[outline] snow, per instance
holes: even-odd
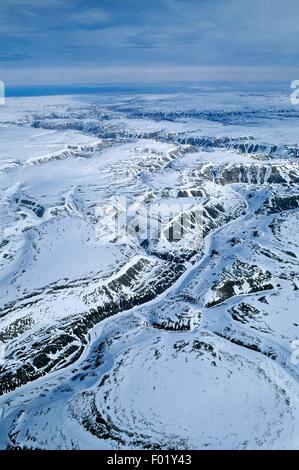
[[[283,93],[214,90],[207,87],[187,94],[122,96],[91,95],[8,99],[0,111],[0,339],[5,347],[5,362],[0,367],[0,448],[58,449],[288,449],[298,449],[299,396],[298,365],[291,363],[291,342],[299,338],[298,301],[299,274],[298,201],[298,111],[289,105]],[[149,210],[153,204],[174,208],[171,221],[163,222],[160,239],[147,239],[147,221],[137,213],[141,203]],[[130,233],[114,239],[115,209],[111,204],[114,197],[125,197],[130,209]],[[201,222],[190,226],[179,241],[166,238],[166,229],[174,227],[182,211],[201,211]]]

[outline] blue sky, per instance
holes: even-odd
[[[299,78],[299,37],[299,0],[261,0],[65,0],[0,0],[0,78],[10,84],[75,83],[186,81],[195,81],[199,79],[261,79],[265,78],[290,79]]]

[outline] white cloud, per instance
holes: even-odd
[[[97,8],[93,8],[83,11],[79,11],[75,13],[70,16],[70,19],[75,22],[84,25],[94,25],[104,23],[108,20],[110,19],[110,15],[108,13],[101,9]]]

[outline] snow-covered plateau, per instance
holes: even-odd
[[[118,94],[9,98],[0,109],[0,344],[4,352],[0,365],[0,449],[299,449],[299,358],[294,341],[299,338],[299,234],[299,108],[291,104],[286,93],[266,91],[216,91],[199,88],[191,93],[122,95]],[[138,210],[131,210],[127,235],[114,237],[114,224],[120,215],[111,202],[118,197],[133,207],[165,206],[174,209],[170,221],[152,238]],[[192,214],[192,221],[178,239],[174,235],[184,212]],[[194,223],[194,214],[200,210],[200,222]]]

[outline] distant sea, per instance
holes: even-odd
[[[107,85],[60,85],[26,86],[10,86],[6,83],[5,97],[19,97],[42,96],[66,95],[89,94],[140,94],[181,93],[209,91],[235,91],[239,90],[251,92],[257,92],[274,91],[281,92],[290,90],[290,82],[230,82],[208,81],[202,81],[191,85],[190,83],[151,85],[129,85],[125,84]]]

